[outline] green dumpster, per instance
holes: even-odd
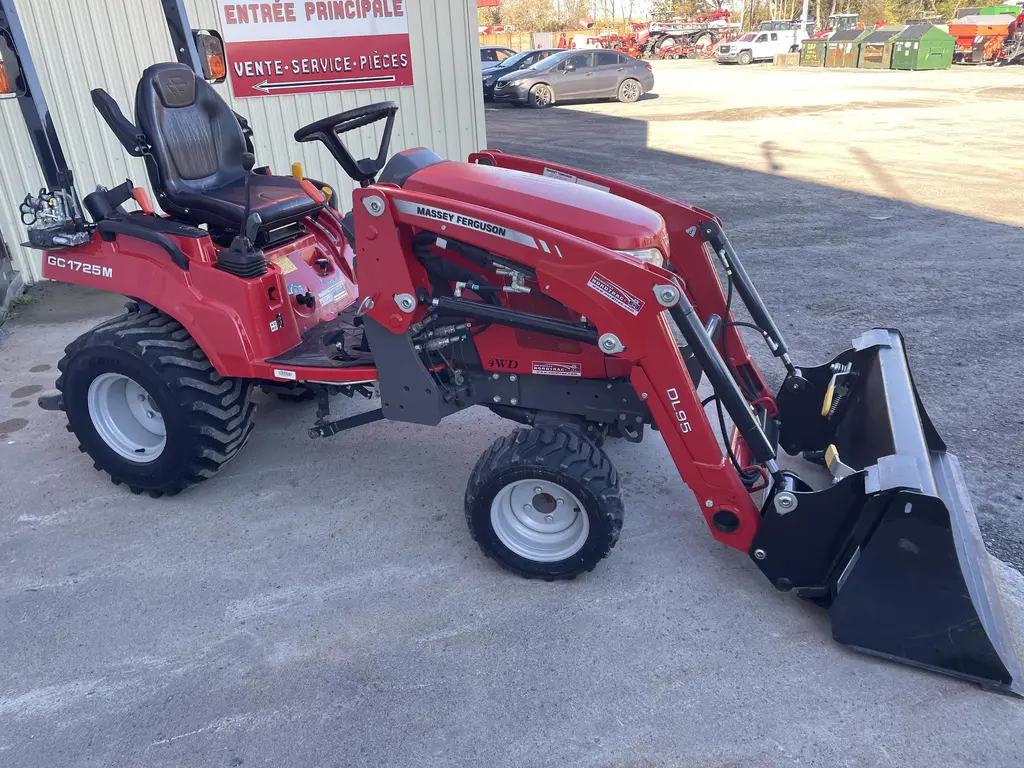
[[[824,64],[827,41],[823,39],[807,39],[802,42],[800,58],[800,66],[807,67],[820,67]]]
[[[1021,8],[1016,5],[1006,4],[1001,5],[996,5],[979,8],[976,15],[1011,15],[1016,16],[1021,13]]]
[[[930,70],[951,68],[955,43],[955,38],[938,27],[928,24],[908,26],[894,42],[891,63],[891,68],[895,70]]]
[[[828,39],[827,43],[824,66],[830,68],[857,68],[861,41],[870,34],[870,30],[855,29],[850,29],[837,31]]]
[[[872,32],[861,41],[858,63],[858,67],[874,69],[890,69],[894,41],[903,31],[902,27],[889,26],[881,28]]]

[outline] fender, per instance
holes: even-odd
[[[266,360],[282,354],[300,343],[302,331],[334,316],[355,301],[358,294],[351,265],[353,253],[346,247],[343,259],[331,258],[338,250],[333,242],[342,236],[327,222],[312,229],[316,235],[306,235],[267,253],[269,271],[258,279],[244,280],[216,268],[216,256],[219,250],[209,237],[191,238],[168,235],[189,260],[189,270],[183,270],[172,262],[166,251],[158,245],[123,235],[108,243],[96,232],[89,243],[72,248],[43,253],[43,277],[121,294],[150,304],[180,322],[201,347],[219,374],[226,377],[270,378],[274,375]],[[288,283],[298,280],[314,289],[324,281],[303,263],[306,252],[330,258],[337,268],[328,281],[339,285],[339,303],[330,307],[318,305],[312,310],[298,309],[288,290]]]

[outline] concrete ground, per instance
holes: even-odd
[[[0,765],[21,768],[60,766],[616,766],[1011,766],[1024,762],[1024,703],[944,677],[865,657],[832,643],[826,614],[772,588],[746,558],[714,543],[659,440],[608,446],[624,485],[628,516],[620,544],[594,572],[569,584],[533,583],[510,577],[481,556],[466,532],[461,506],[465,480],[477,455],[510,426],[479,410],[461,414],[434,429],[379,423],[319,444],[306,439],[312,408],[263,400],[256,433],[244,453],[216,479],[172,500],[133,496],[92,470],[58,415],[34,408],[38,391],[51,388],[63,345],[120,306],[116,297],[49,285],[37,290],[0,332],[0,464],[5,484],[0,514]],[[1001,187],[1024,165],[1008,137],[1024,115],[1024,95],[1001,69],[932,73],[838,73],[672,62],[657,65],[659,96],[633,105],[580,105],[540,112],[496,108],[487,115],[491,144],[612,173],[718,211],[801,359],[823,359],[872,323],[894,323],[906,332],[917,379],[936,425],[962,458],[991,550],[1021,566],[1020,381],[1022,211]],[[1024,628],[1024,576],[1000,564],[1010,617]]]

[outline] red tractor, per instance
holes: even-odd
[[[419,148],[386,158],[397,107],[391,103],[369,105],[318,120],[294,133],[297,142],[320,141],[357,185],[347,215],[329,205],[322,182],[256,170],[244,123],[188,63],[157,64],[142,73],[131,121],[102,89],[93,92],[93,102],[129,154],[144,158],[163,215],[158,215],[132,182],[88,194],[81,209],[10,4],[2,0],[22,63],[15,77],[26,116],[45,116],[34,136],[52,189],[28,202],[31,242],[43,250],[46,277],[124,294],[127,310],[71,342],[60,365],[59,394],[42,402],[67,414],[69,429],[98,469],[136,493],[175,494],[210,478],[242,451],[254,428],[253,390],[260,386],[309,392],[319,403],[311,437],[322,438],[381,419],[430,425],[477,405],[519,425],[484,452],[470,474],[464,507],[470,531],[484,553],[515,574],[548,580],[571,579],[594,568],[618,541],[624,514],[619,477],[601,443],[611,437],[636,442],[657,431],[717,540],[745,554],[773,585],[829,608],[835,639],[863,651],[1020,693],[1021,672],[987,555],[956,459],[949,454],[918,397],[899,331],[875,328],[824,365],[798,366],[717,217],[698,208],[583,170],[487,150],[456,163]],[[771,393],[739,333],[752,328],[786,369],[781,390]],[[385,122],[379,154],[356,160],[341,136],[379,121]],[[828,466],[828,481],[815,484],[779,464],[779,450],[807,455]],[[380,397],[380,408],[338,420],[330,417],[333,394]],[[702,400],[696,390],[703,379],[714,392]],[[741,303],[752,320],[735,319]]]

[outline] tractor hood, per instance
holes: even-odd
[[[565,232],[613,250],[640,250],[658,246],[668,256],[668,241],[663,218],[651,209],[601,190],[567,180],[477,164],[446,161],[426,167],[410,175],[402,187],[409,191],[428,194],[493,209]]]

